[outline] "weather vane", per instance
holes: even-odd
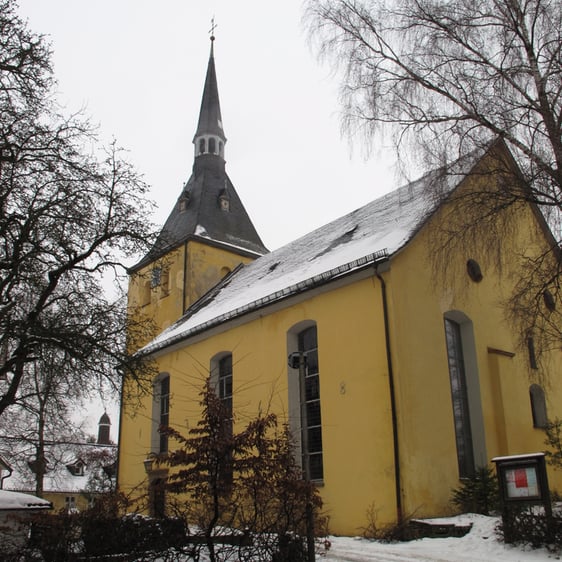
[[[218,26],[215,22],[215,20],[214,15],[211,20],[211,28],[209,31],[209,32],[211,35],[210,39],[213,41],[215,40],[215,36],[214,34],[215,30]]]

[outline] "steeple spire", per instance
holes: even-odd
[[[142,260],[130,270],[136,271],[164,256],[177,247],[194,240],[225,249],[243,256],[254,258],[268,252],[257,232],[225,170],[224,147],[226,140],[223,129],[214,59],[214,31],[216,27],[213,20],[211,31],[211,47],[200,110],[198,125],[193,141],[195,145],[195,153],[191,175],[188,181],[183,184],[182,191],[153,247]]]
[[[216,26],[213,18],[210,38],[211,42],[210,54],[202,99],[197,129],[193,141],[195,148],[195,157],[208,154],[217,155],[224,160],[224,146],[226,139],[223,128],[214,59],[214,40],[215,42],[214,30]]]

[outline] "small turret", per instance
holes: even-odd
[[[110,428],[111,424],[109,416],[104,412],[99,421],[98,426],[98,435],[97,444],[110,444]]]

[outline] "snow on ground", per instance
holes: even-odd
[[[508,562],[549,562],[562,559],[562,554],[549,552],[545,549],[533,549],[529,546],[517,545],[506,545],[498,539],[495,529],[500,521],[499,517],[490,517],[474,514],[467,514],[455,517],[435,520],[444,523],[453,523],[460,526],[472,525],[471,531],[462,538],[426,538],[408,542],[383,543],[358,537],[328,537],[329,549],[316,556],[316,562]],[[209,562],[209,558],[201,552],[200,562]],[[252,558],[250,562],[258,562],[258,558]]]
[[[473,514],[468,514],[440,521],[449,523],[454,522],[458,525],[474,525],[469,533],[462,538],[427,538],[403,543],[382,543],[361,538],[339,537],[330,537],[331,546],[325,555],[316,559],[334,562],[492,562],[498,561],[521,562],[532,562],[560,560],[560,553],[550,553],[545,549],[536,550],[529,547],[506,545],[498,539],[495,529],[499,518]]]

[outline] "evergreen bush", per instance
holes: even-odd
[[[451,501],[461,512],[470,513],[476,513],[486,515],[491,515],[499,510],[499,499],[498,482],[493,470],[488,467],[480,467],[475,472],[473,476],[463,479],[460,486],[453,490]]]

